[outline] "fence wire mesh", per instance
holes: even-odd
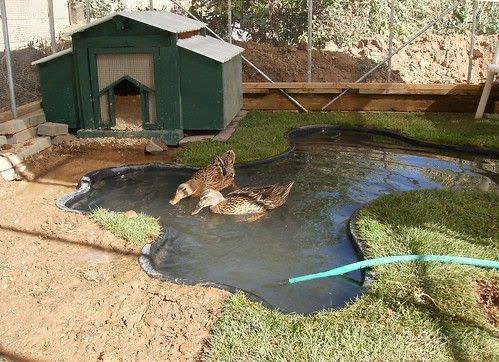
[[[58,50],[70,47],[70,39],[63,34],[87,22],[87,15],[92,21],[116,11],[129,10],[150,10],[167,11],[188,16],[183,7],[205,23],[223,38],[245,48],[244,55],[274,81],[307,82],[307,57],[310,51],[312,57],[311,80],[315,82],[353,82],[389,55],[390,12],[393,7],[393,50],[397,48],[452,4],[455,0],[354,0],[153,0],[88,0],[65,0],[53,0],[54,22]],[[392,82],[417,83],[463,83],[468,79],[469,53],[474,10],[476,4],[476,37],[472,54],[471,83],[483,82],[498,37],[499,27],[499,5],[498,1],[466,0],[423,35],[393,57],[390,66]],[[51,53],[48,7],[49,0],[10,0],[5,2],[12,55],[12,64],[17,106],[40,99],[38,72],[31,62]],[[10,108],[3,36],[0,31],[0,57],[1,63],[0,86],[0,112]],[[388,78],[388,66],[384,65],[367,78],[366,82],[386,82]],[[243,81],[266,81],[256,70],[245,64],[243,68]],[[311,49],[307,47],[309,24],[312,28]],[[312,3],[312,24],[308,18],[308,6]]]

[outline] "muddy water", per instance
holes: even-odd
[[[249,223],[242,217],[215,215],[205,209],[199,215],[191,216],[196,200],[186,200],[175,206],[169,205],[168,200],[178,184],[189,178],[193,171],[189,169],[153,169],[131,172],[97,181],[84,198],[68,206],[81,210],[89,210],[98,206],[118,211],[136,210],[159,217],[167,232],[164,238],[152,245],[152,260],[154,267],[166,277],[180,281],[211,282],[232,286],[249,292],[263,299],[273,307],[286,312],[308,313],[326,308],[340,307],[362,293],[363,289],[356,281],[362,280],[359,272],[351,273],[348,278],[331,278],[291,285],[285,282],[289,277],[326,270],[359,260],[347,234],[347,222],[356,209],[379,196],[395,192],[427,188],[462,188],[484,190],[497,189],[497,161],[481,157],[435,154],[386,137],[355,132],[324,131],[319,128],[296,142],[296,149],[286,156],[268,163],[238,168],[236,178],[239,186],[261,185],[296,181],[287,203],[257,222]]]

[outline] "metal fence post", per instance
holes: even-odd
[[[150,0],[149,3],[149,10],[154,10],[154,0]]]
[[[232,2],[231,0],[227,0],[227,6],[228,8],[227,13],[228,29],[228,33],[227,38],[229,43],[232,43]]]
[[[312,81],[312,41],[313,11],[313,0],[308,0],[308,32],[307,36],[308,40],[307,45],[307,81],[310,82]]]
[[[393,49],[393,32],[394,18],[395,4],[395,0],[391,0],[390,3],[390,8],[389,29],[389,56],[391,56]],[[387,82],[391,82],[391,71],[392,65],[391,58],[389,58],[387,66],[388,67],[387,74]]]
[[[10,49],[6,9],[5,0],[0,0],[0,10],[2,21],[2,26],[4,41],[4,52],[6,61],[7,73],[11,105],[11,111],[15,119],[17,116],[17,109],[15,95],[12,68]]]
[[[86,22],[87,24],[90,23],[90,0],[86,0],[85,3]]]
[[[48,9],[49,25],[51,40],[51,45],[52,53],[55,53],[57,50],[56,40],[55,33],[54,14],[53,5],[53,0],[47,0],[48,4]]]
[[[467,79],[467,83],[471,82],[472,71],[473,61],[473,56],[475,41],[476,27],[478,11],[478,0],[474,0],[473,3],[472,25],[471,39],[470,42],[469,59],[468,68]]]

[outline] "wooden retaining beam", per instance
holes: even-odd
[[[36,101],[18,107],[17,110],[17,116],[20,117],[36,111],[41,109],[41,103],[40,101]],[[13,119],[13,115],[11,111],[9,111],[11,110],[0,113],[0,123]]]
[[[284,89],[306,108],[312,111],[318,111],[333,98],[344,90],[350,88],[349,92],[330,106],[328,110],[335,111],[390,111],[413,112],[475,112],[477,107],[483,86],[479,85],[459,84],[421,84],[387,83],[318,83],[281,82],[283,83],[243,83],[243,89],[244,97],[243,108],[247,110],[297,110],[295,106],[277,90],[280,88]],[[494,86],[487,108],[488,112],[494,112],[494,102],[499,101],[499,86]]]

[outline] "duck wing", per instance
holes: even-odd
[[[222,189],[229,186],[233,182],[235,174],[233,167],[227,167],[225,162],[218,156],[212,163],[201,169],[195,172],[191,179],[192,180],[196,180],[202,183],[203,189],[207,189],[212,188],[218,190]]]
[[[291,182],[287,185],[273,185],[257,187],[248,187],[239,189],[229,193],[226,197],[241,197],[252,201],[252,202],[260,204],[267,209],[271,210],[276,208],[284,204],[288,197],[294,182]]]

